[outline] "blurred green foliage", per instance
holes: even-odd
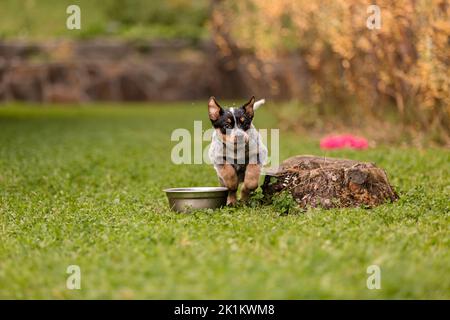
[[[138,36],[173,38],[173,37],[195,39],[200,37],[204,33],[205,25],[207,18],[207,1],[201,0],[192,1],[176,0],[165,1],[163,0],[152,1],[140,0],[110,0],[106,10],[108,16],[121,26],[121,30],[124,35],[133,37]]]
[[[33,39],[40,40],[54,38],[76,38],[111,37],[164,39],[177,38],[185,38],[191,40],[197,40],[203,38],[207,33],[206,23],[208,14],[208,0],[154,0],[150,1],[142,0],[62,0],[58,1],[52,0],[1,0],[0,5],[0,11],[2,15],[0,22],[0,39]],[[81,30],[67,30],[66,25],[66,20],[68,16],[65,9],[72,4],[80,5],[81,11]]]

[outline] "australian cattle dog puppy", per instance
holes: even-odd
[[[211,145],[209,151],[209,157],[217,173],[220,183],[229,190],[227,201],[227,205],[234,205],[237,200],[236,194],[239,184],[243,182],[241,193],[241,200],[246,202],[250,193],[257,188],[262,166],[266,163],[268,153],[266,146],[262,143],[260,134],[253,125],[254,111],[260,106],[266,102],[263,99],[256,102],[254,96],[241,107],[222,108],[213,96],[208,101],[208,114],[215,131],[213,132]]]

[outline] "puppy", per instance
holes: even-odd
[[[209,151],[209,157],[217,173],[221,185],[229,189],[228,193],[227,204],[232,205],[236,204],[237,199],[236,195],[239,184],[243,182],[241,193],[241,201],[247,201],[250,193],[258,187],[259,178],[262,166],[266,163],[268,154],[266,146],[262,143],[260,135],[252,123],[254,116],[254,111],[260,106],[265,103],[264,99],[255,102],[255,97],[253,97],[245,104],[241,107],[224,109],[218,103],[214,97],[210,97],[208,104],[208,110],[209,118],[215,130],[212,136],[212,140]]]

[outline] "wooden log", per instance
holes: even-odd
[[[309,207],[335,208],[340,207],[374,207],[389,201],[394,201],[398,199],[398,195],[389,183],[387,176],[384,170],[371,163],[353,161],[355,160],[320,157],[308,155],[298,155],[290,158],[282,162],[279,168],[267,172],[262,188],[265,196],[268,201],[276,194],[285,190],[290,192],[299,205],[304,208]]]

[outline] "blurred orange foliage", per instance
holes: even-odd
[[[213,37],[224,55],[231,54],[233,46],[240,50],[251,51],[263,63],[278,55],[288,52],[296,52],[305,61],[313,77],[311,88],[311,101],[319,104],[333,100],[343,104],[354,102],[368,112],[377,112],[393,108],[407,122],[413,122],[423,128],[436,127],[448,137],[450,129],[450,3],[445,0],[382,0],[370,2],[359,0],[241,0],[213,1],[212,20]],[[370,30],[365,23],[371,14],[368,10],[370,4],[377,4],[381,10],[381,28]]]

